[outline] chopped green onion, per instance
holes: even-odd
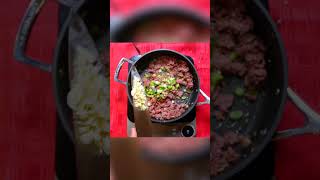
[[[243,112],[241,110],[237,110],[235,111],[231,111],[229,114],[230,119],[233,120],[238,120],[243,116]]]
[[[161,67],[160,70],[162,70],[164,72],[168,71],[167,70],[165,67]]]
[[[213,80],[213,87],[217,87],[215,86],[220,83],[221,80],[223,80],[223,77],[220,71],[217,71],[213,73],[212,82]]]
[[[164,91],[165,89],[166,91],[166,87],[162,86],[160,86],[159,89]]]
[[[237,87],[234,92],[235,94],[235,95],[239,96],[243,96],[245,94],[245,90],[243,88],[239,87]]]
[[[171,85],[174,85],[176,82],[175,78],[170,78],[166,81]]]
[[[232,61],[236,60],[239,56],[237,52],[232,52],[229,57],[231,61]]]
[[[150,76],[149,72],[148,74],[147,72],[145,75],[146,78],[149,78]]]

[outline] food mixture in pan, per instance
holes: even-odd
[[[147,98],[146,96],[144,87],[140,79],[136,77],[133,78],[131,94],[133,98],[133,100],[134,106],[143,111],[147,109],[148,107],[146,101],[147,103]]]
[[[147,68],[143,74],[143,82],[147,96],[148,100],[149,111],[152,117],[157,119],[164,120],[168,120],[176,118],[182,115],[189,107],[188,103],[189,97],[193,90],[194,85],[193,81],[193,77],[186,62],[180,60],[173,57],[166,56],[162,56],[155,59],[149,64]]]
[[[239,150],[244,150],[250,146],[251,142],[251,141],[247,136],[241,135],[230,131],[225,133],[221,136],[215,133],[211,136],[211,146],[212,148],[210,156],[210,174],[214,176],[216,176],[238,160],[240,159],[240,155]]]
[[[108,92],[109,88],[109,77],[107,52],[108,48],[104,45],[105,39],[103,38],[95,41],[89,32],[85,23],[80,17],[76,16],[69,30],[69,36],[68,71],[70,83],[70,90],[67,96],[67,103],[73,112],[73,126],[75,138],[78,144],[85,148],[88,152],[96,154],[109,154],[110,141],[109,118],[109,96]],[[105,33],[104,31],[99,34]]]
[[[75,75],[72,80],[70,86],[71,89],[69,93],[67,98],[69,107],[73,110],[73,114],[75,119],[74,123],[77,128],[77,132],[80,134],[79,139],[81,143],[86,144],[94,144],[100,152],[109,153],[109,135],[108,110],[107,104],[109,97],[107,94],[109,86],[109,82],[106,76],[100,73],[103,67],[103,65],[98,62],[90,58],[86,58],[85,53],[84,52],[82,58],[78,57],[74,59],[74,67]],[[86,49],[81,49],[84,51]]]
[[[214,89],[214,95],[213,118],[222,124],[226,121],[231,121],[235,122],[242,121],[247,121],[249,113],[242,109],[235,109],[233,106],[237,100],[244,102],[255,102],[265,80],[267,76],[265,64],[265,47],[261,40],[253,32],[254,25],[253,20],[247,15],[244,1],[240,0],[215,0],[213,7],[213,28],[214,46],[212,58],[213,60],[213,75],[211,79]],[[211,167],[211,175],[216,176],[222,172],[240,158],[240,154],[242,150],[250,145],[250,139],[247,137],[237,132],[231,132],[231,127],[229,131],[214,133],[212,138]],[[239,85],[230,90],[230,83],[227,79],[237,80]]]

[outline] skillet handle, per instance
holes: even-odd
[[[199,89],[200,93],[205,99],[205,101],[201,102],[197,102],[197,104],[195,105],[200,106],[206,104],[210,104],[210,97],[205,94],[201,89]]]
[[[29,36],[29,34],[32,28],[34,22],[37,17],[38,13],[42,7],[45,2],[45,0],[32,0],[30,3],[24,16],[21,24],[19,28],[18,32],[16,36],[14,51],[14,56],[16,60],[26,64],[28,64],[32,66],[40,69],[44,71],[51,72],[51,65],[29,57],[25,55],[25,50],[26,46]]]
[[[114,79],[115,81],[125,85],[127,84],[127,82],[119,79],[119,75],[122,67],[125,62],[127,62],[131,64],[135,63],[134,62],[126,58],[122,58],[119,63],[117,67],[114,75]]]
[[[292,102],[296,105],[299,110],[305,114],[305,124],[303,127],[285,130],[283,131],[277,132],[275,136],[274,135],[274,140],[276,140],[290,137],[305,134],[320,134],[320,115],[310,108],[294,91],[290,88],[287,89],[288,96]]]

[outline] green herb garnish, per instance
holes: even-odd
[[[233,120],[238,120],[243,116],[243,112],[241,110],[237,110],[235,111],[231,111],[229,114],[230,119]]]
[[[242,96],[245,94],[245,90],[243,88],[239,87],[237,87],[234,92],[234,94],[241,97]]]
[[[229,57],[231,61],[235,61],[239,56],[238,53],[234,52],[232,52]]]
[[[184,100],[188,98],[186,96],[182,96],[181,99]]]
[[[152,76],[148,73],[147,72],[144,76],[147,78],[151,77]]]
[[[217,87],[215,86],[220,83],[221,80],[222,82],[223,78],[223,77],[220,71],[215,71],[213,74],[212,80],[213,82],[213,87]]]

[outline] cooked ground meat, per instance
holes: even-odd
[[[214,0],[212,11],[213,39],[214,47],[212,57],[213,67],[213,74],[214,94],[216,98],[214,100],[213,116],[218,122],[223,124],[230,110],[236,99],[228,88],[229,79],[241,81],[241,91],[233,94],[246,98],[242,100],[255,101],[258,93],[262,86],[267,76],[265,64],[265,54],[266,48],[260,39],[255,35],[253,30],[254,26],[253,20],[246,13],[246,9],[244,0]],[[237,162],[241,158],[240,154],[250,146],[251,142],[250,138],[244,135],[232,132],[231,130],[226,129],[222,132],[212,132],[211,141],[210,172],[213,177],[218,175]]]
[[[225,115],[231,107],[233,103],[234,99],[234,96],[231,94],[219,94],[213,103],[216,108],[214,108],[213,112],[213,116],[215,116],[217,120],[221,120],[221,121],[225,119]]]
[[[232,106],[234,100],[234,96],[231,94],[218,94],[220,95],[216,97],[218,98],[214,101],[214,105],[216,105],[219,109],[219,111],[223,112],[227,112],[230,107]]]
[[[253,21],[245,12],[243,0],[236,1],[232,0],[224,1],[216,0],[214,6],[213,18],[215,22],[213,32],[216,42],[216,46],[214,52],[214,60],[216,67],[224,72],[246,77],[246,87],[255,87],[260,85],[265,79],[267,74],[266,73],[264,59],[265,47],[257,36],[253,32]],[[232,11],[228,8],[231,7]]]
[[[215,45],[212,56],[213,60],[214,71],[219,71],[224,76],[236,76],[242,78],[244,83],[243,83],[246,90],[245,97],[250,101],[255,101],[257,95],[256,91],[261,87],[267,76],[267,73],[265,65],[265,47],[261,40],[254,34],[253,29],[254,25],[252,20],[246,13],[245,4],[243,0],[215,0],[213,7],[213,18],[214,23],[213,34]],[[222,113],[213,113],[219,116],[218,120],[225,120],[224,115],[232,105],[229,100],[225,98],[225,95],[218,95],[218,98],[214,104]],[[219,86],[223,86],[222,82]]]
[[[152,117],[158,119],[163,120],[167,120],[171,119],[176,118],[182,115],[189,107],[187,103],[194,86],[193,81],[193,77],[186,62],[176,59],[172,57],[165,56],[161,56],[151,62],[148,66],[143,76],[143,82],[147,92],[149,110]]]
[[[251,143],[250,139],[247,137],[243,135],[237,134],[230,131],[226,133],[222,136],[221,136],[215,133],[212,134],[210,140],[211,144],[210,163],[210,174],[214,176],[216,176],[222,172],[227,168],[238,160],[239,160],[241,151],[249,147]]]

